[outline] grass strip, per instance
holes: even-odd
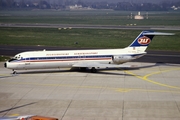
[[[55,46],[64,47],[83,48],[122,48],[127,46],[138,36],[141,31],[139,30],[111,30],[105,29],[107,30],[99,29],[73,29],[75,28],[69,29],[47,28],[0,28],[0,44],[9,45],[23,45],[27,46],[30,45],[35,46],[39,45],[44,46]],[[180,51],[180,46],[179,48],[180,42],[180,31],[161,31],[164,32],[169,32],[177,34],[173,36],[155,36],[153,40],[148,49],[151,50],[165,50],[176,51]]]

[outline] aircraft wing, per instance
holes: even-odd
[[[58,118],[49,117],[34,115],[22,115],[24,116],[20,116],[8,117],[0,117],[0,120],[58,120]]]
[[[94,67],[99,68],[97,67],[102,68],[127,68],[134,67],[132,65],[120,64],[121,65],[111,64],[103,64],[96,62],[80,62],[78,63],[73,65],[72,67],[90,67],[90,68]]]

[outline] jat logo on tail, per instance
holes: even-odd
[[[145,36],[142,37],[138,39],[138,43],[141,45],[148,45],[151,41],[151,39]]]

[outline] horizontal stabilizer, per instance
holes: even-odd
[[[146,32],[148,33],[143,33],[143,35],[176,35],[173,33],[169,33],[157,32]]]

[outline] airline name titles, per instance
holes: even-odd
[[[46,56],[66,56],[71,54],[69,53],[54,53],[50,54],[46,54]],[[89,54],[87,55],[92,54],[98,54],[98,52],[76,52],[78,53],[74,53],[74,55],[86,55]]]

